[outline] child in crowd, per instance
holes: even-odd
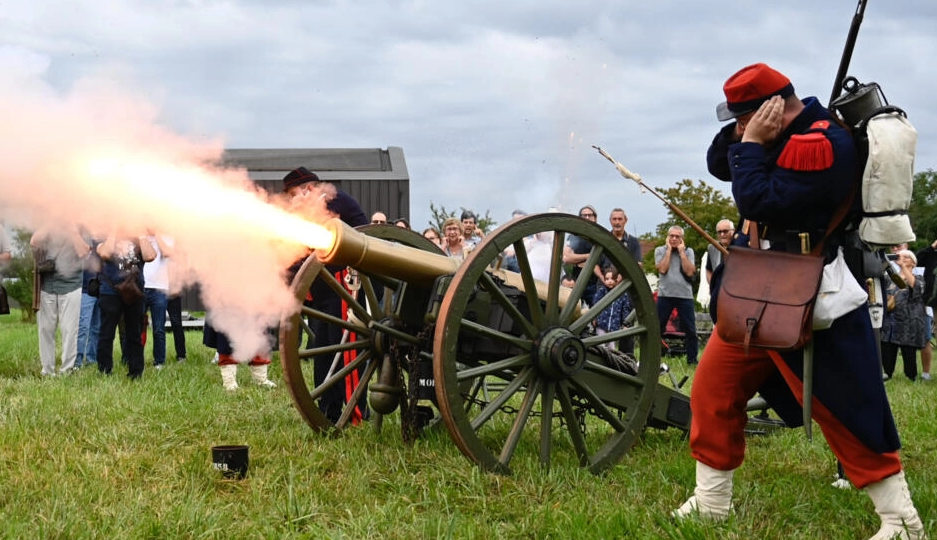
[[[619,330],[624,326],[624,321],[631,310],[630,299],[628,295],[624,294],[613,302],[595,318],[596,334],[601,335]],[[597,286],[592,305],[596,304],[613,288],[623,279],[620,273],[614,268],[606,267],[603,271],[603,281]],[[617,349],[617,342],[613,341],[602,344],[606,347]]]

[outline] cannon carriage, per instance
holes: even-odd
[[[652,295],[642,270],[623,246],[607,230],[573,215],[553,213],[528,216],[508,223],[492,232],[459,264],[417,233],[392,226],[365,226],[355,230],[335,219],[325,225],[336,235],[332,249],[314,251],[301,266],[292,283],[292,290],[301,301],[316,280],[337,293],[348,308],[347,321],[307,306],[280,324],[280,357],[289,390],[302,417],[315,430],[339,430],[365,419],[380,428],[384,416],[400,410],[405,439],[430,424],[443,424],[460,451],[484,469],[509,474],[513,460],[531,458],[548,467],[553,462],[573,462],[597,473],[619,462],[647,426],[689,428],[689,398],[677,389],[660,384],[660,331]],[[585,311],[581,302],[589,274],[582,273],[571,289],[560,287],[563,249],[570,234],[592,243],[586,268],[602,262],[617,269],[623,280],[592,308]],[[591,327],[597,313],[627,293],[633,307],[625,329],[597,336]],[[309,320],[325,321],[343,328],[342,342],[325,347],[311,345]],[[339,415],[326,416],[317,404],[322,396],[339,387],[349,396]],[[328,374],[316,384],[310,359],[320,354],[335,357]],[[625,337],[635,340],[633,357],[602,347]],[[510,247],[516,254],[519,273],[499,268],[503,252]],[[345,279],[333,271],[349,267]]]

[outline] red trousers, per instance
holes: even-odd
[[[230,365],[239,363],[231,355],[225,354],[219,354],[219,360],[218,365]],[[271,363],[270,359],[258,355],[252,358],[248,363],[250,365],[263,365]]]
[[[746,405],[770,375],[779,371],[801,406],[803,398],[803,383],[790,369],[777,352],[760,349],[749,349],[747,356],[743,347],[727,344],[714,331],[706,346],[693,380],[691,395],[692,421],[690,435],[690,444],[693,458],[717,470],[733,470],[742,464],[745,450],[745,429],[748,419]],[[812,402],[812,413],[831,449],[842,464],[846,475],[858,489],[899,472],[902,466],[897,452],[879,453],[872,451],[843,426],[814,395]]]

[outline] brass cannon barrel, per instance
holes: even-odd
[[[314,253],[319,261],[325,264],[347,266],[381,275],[399,278],[405,277],[407,281],[428,285],[440,276],[454,273],[458,268],[459,262],[442,254],[438,254],[369,236],[357,231],[337,218],[333,218],[323,225],[334,234],[335,239],[330,249],[326,250],[317,249]]]
[[[318,260],[324,264],[348,266],[376,274],[405,280],[430,287],[437,277],[455,273],[459,267],[459,262],[441,253],[435,253],[369,236],[357,231],[336,217],[322,225],[333,233],[335,240],[328,250],[318,249],[314,252]],[[524,290],[523,280],[520,274],[502,269],[491,270],[492,274],[504,281],[507,285]],[[537,280],[536,289],[539,297],[543,300],[547,299],[548,285]],[[559,302],[561,307],[565,305],[570,292],[565,287],[559,291]]]

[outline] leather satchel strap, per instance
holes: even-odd
[[[757,315],[746,318],[746,330],[743,343],[744,353],[747,357],[749,351],[751,340],[757,329],[767,305],[767,302],[763,302]]]
[[[761,249],[759,234],[759,222],[748,221],[747,226],[749,237],[749,247],[756,250]]]
[[[127,277],[125,277],[122,283],[129,278],[135,279],[139,274],[139,268],[135,265],[133,265]],[[112,282],[102,268],[102,269],[98,274],[99,277],[104,279],[113,289],[117,290],[117,286]]]

